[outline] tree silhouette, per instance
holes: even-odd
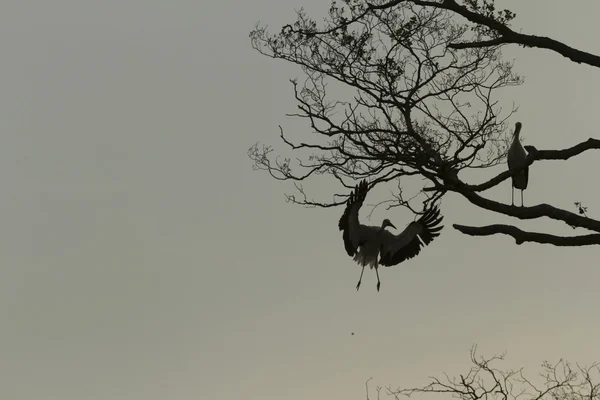
[[[385,390],[385,394],[397,400],[415,395],[430,394],[447,396],[451,398],[465,400],[598,400],[600,396],[600,369],[597,363],[584,367],[578,365],[574,366],[570,363],[562,359],[555,363],[544,361],[541,365],[541,382],[537,382],[527,377],[522,368],[518,370],[508,369],[500,369],[495,365],[505,360],[505,354],[488,357],[477,356],[475,345],[471,350],[470,354],[472,366],[469,371],[456,377],[451,377],[445,373],[443,378],[432,377],[427,385],[414,388],[393,388],[389,385]],[[383,389],[377,386],[376,390],[378,400]],[[367,396],[369,400],[369,390],[367,381]]]
[[[280,125],[280,137],[296,157],[273,157],[272,146],[256,144],[248,152],[256,169],[266,170],[276,179],[293,181],[298,193],[286,196],[289,201],[308,206],[332,207],[344,203],[347,195],[333,194],[333,201],[317,201],[308,197],[301,182],[317,175],[328,175],[335,178],[341,186],[351,190],[359,179],[369,178],[369,187],[392,181],[398,182],[398,191],[386,202],[389,207],[403,206],[419,214],[413,203],[420,200],[425,208],[440,200],[446,193],[456,193],[480,208],[520,219],[548,218],[566,223],[574,228],[584,228],[594,233],[577,236],[560,236],[537,232],[526,232],[514,226],[499,224],[477,227],[454,224],[454,228],[465,234],[476,236],[503,234],[512,236],[517,244],[533,242],[564,246],[600,245],[600,222],[587,216],[587,209],[580,203],[575,204],[577,213],[544,204],[527,207],[515,207],[483,197],[480,193],[496,186],[524,168],[543,160],[567,160],[591,149],[600,149],[600,140],[592,138],[563,150],[539,150],[532,146],[525,146],[529,156],[524,164],[503,172],[482,183],[470,183],[458,175],[473,169],[484,170],[504,162],[511,135],[509,120],[516,109],[513,103],[508,107],[496,99],[497,91],[523,84],[523,78],[513,71],[513,65],[502,58],[501,47],[510,44],[552,50],[575,62],[600,67],[600,57],[573,48],[550,38],[518,33],[509,27],[516,14],[509,10],[497,10],[493,0],[435,1],[397,0],[386,2],[344,0],[340,3],[334,0],[322,26],[299,9],[295,23],[283,27],[279,33],[272,34],[263,26],[257,25],[250,35],[252,46],[262,54],[297,65],[303,70],[304,80],[290,80],[299,111],[288,115],[306,120],[311,129],[310,140],[292,140]],[[407,195],[407,182],[415,182],[418,188]]]

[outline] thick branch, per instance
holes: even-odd
[[[533,146],[525,146],[529,154],[525,163],[512,169],[503,172],[491,179],[483,183],[476,185],[465,185],[465,188],[471,191],[477,192],[486,190],[496,186],[519,171],[531,165],[534,161],[541,160],[567,160],[580,154],[587,150],[596,149],[600,149],[600,140],[591,138],[570,148],[559,150],[538,150]]]
[[[465,43],[459,43],[449,44],[448,47],[458,49],[492,46],[502,43],[509,43],[518,44],[529,47],[535,47],[550,50],[558,53],[574,62],[586,64],[600,68],[600,56],[585,52],[571,47],[553,39],[546,37],[517,33],[507,26],[491,17],[487,16],[471,11],[467,7],[459,5],[455,0],[445,0],[440,3],[431,1],[409,0],[393,0],[378,6],[369,5],[369,9],[383,9],[391,7],[406,1],[423,6],[429,6],[449,10],[454,12],[474,23],[485,26],[497,32],[501,37],[487,42]]]
[[[583,152],[587,150],[594,149],[600,149],[600,140],[591,138],[586,141],[578,144],[570,148],[561,150],[536,150],[539,154],[537,159],[542,160],[566,160],[570,158],[578,155]],[[524,146],[529,151],[536,149],[532,146]]]
[[[596,232],[600,232],[600,221],[578,215],[568,211],[556,208],[548,204],[541,204],[530,207],[517,207],[503,204],[480,196],[464,187],[461,182],[454,182],[455,191],[459,192],[473,204],[485,209],[524,220],[531,219],[536,219],[544,216],[551,219],[563,221],[572,227],[582,227]]]
[[[600,234],[592,234],[588,235],[564,237],[541,233],[523,231],[515,226],[498,224],[486,226],[476,227],[454,224],[453,227],[462,233],[472,236],[489,236],[497,234],[504,234],[513,237],[518,245],[528,242],[533,242],[543,244],[550,244],[556,246],[572,247],[577,246],[596,245],[600,245]]]
[[[454,49],[482,48],[496,46],[509,43],[507,40],[502,37],[489,40],[477,42],[452,43],[447,46]]]
[[[495,177],[483,183],[476,185],[471,185],[465,184],[465,188],[471,191],[475,192],[484,191],[491,188],[496,186],[505,180],[527,167],[531,165],[535,160],[539,159],[539,152],[535,151],[529,151],[527,158],[524,163],[518,166],[508,170],[501,173]],[[534,149],[533,146],[527,146],[529,147]]]

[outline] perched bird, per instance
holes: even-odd
[[[522,127],[521,122],[516,122],[515,126],[515,130],[512,143],[508,151],[507,157],[508,167],[511,169],[520,165],[526,160],[527,154],[520,142],[519,134]],[[528,175],[529,167],[527,167],[512,176],[512,206],[514,206],[514,189],[516,188],[521,190],[521,207],[523,207],[523,191],[528,187]]]
[[[368,191],[366,179],[358,184],[350,195],[344,212],[338,223],[339,230],[343,231],[343,240],[346,251],[362,268],[361,274],[356,289],[360,287],[365,266],[369,265],[371,269],[375,268],[377,276],[377,292],[380,288],[380,281],[377,268],[381,265],[388,267],[396,265],[419,254],[423,246],[428,244],[439,235],[443,227],[439,225],[443,218],[439,213],[439,209],[435,207],[428,210],[416,221],[410,223],[398,236],[384,229],[388,226],[397,229],[388,219],[384,219],[381,226],[369,226],[361,224],[358,217],[359,211],[366,197]]]

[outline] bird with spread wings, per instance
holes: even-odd
[[[375,269],[377,276],[377,292],[380,288],[380,281],[378,271],[379,264],[387,267],[396,265],[414,257],[420,253],[422,247],[429,244],[435,237],[439,236],[443,226],[439,225],[443,218],[436,206],[425,211],[419,219],[410,223],[403,231],[396,235],[386,230],[387,226],[397,229],[388,219],[384,219],[381,226],[370,226],[361,224],[358,217],[359,211],[366,197],[368,190],[368,183],[364,180],[358,184],[350,195],[344,212],[339,221],[339,230],[343,232],[343,240],[346,251],[362,268],[361,274],[356,288],[359,289],[364,271],[365,266],[369,265],[371,269]]]

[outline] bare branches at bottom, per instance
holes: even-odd
[[[561,360],[554,364],[544,361],[541,366],[542,383],[536,383],[526,376],[523,369],[500,369],[496,365],[504,360],[505,354],[485,358],[476,354],[475,345],[470,352],[472,366],[468,372],[452,377],[444,373],[444,379],[433,377],[428,384],[422,387],[403,389],[397,389],[387,388],[387,394],[398,400],[404,396],[408,397],[421,394],[437,394],[445,396],[449,399],[457,398],[463,400],[557,400],[580,399],[598,400],[600,392],[600,371],[597,362],[588,367],[573,366],[567,361]]]

